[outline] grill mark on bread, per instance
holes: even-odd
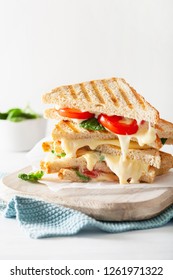
[[[91,81],[90,84],[92,87],[94,91],[97,98],[99,99],[100,103],[105,104],[105,102],[97,86],[96,85],[95,81]]]
[[[112,80],[115,84],[116,83],[118,89],[122,97],[127,105],[130,109],[133,109],[133,106],[129,100],[126,93],[120,86],[117,82],[117,79],[116,78],[112,78]]]
[[[70,137],[72,140],[74,135],[75,139],[81,139],[76,136],[78,135],[76,134],[85,134],[85,137],[80,138],[82,139],[87,138],[89,142],[91,140],[94,135],[94,138],[94,139],[98,138],[96,137],[95,136],[97,136],[102,139],[102,136],[109,134],[109,133],[107,130],[103,131],[99,131],[89,130],[81,128],[76,124],[71,122],[71,121],[66,120],[62,120],[57,124],[56,125],[52,133],[53,140],[56,141],[62,136]],[[89,139],[88,137],[89,135]],[[108,139],[110,139],[109,137]],[[113,139],[112,137],[111,139]],[[72,135],[72,138],[71,137]]]
[[[69,88],[70,93],[74,99],[77,99],[77,94],[72,85],[67,86],[68,90]]]
[[[130,109],[133,109],[133,106],[130,102],[126,94],[122,88],[119,88],[119,90],[125,102]]]
[[[117,106],[119,106],[118,100],[114,95],[112,91],[109,87],[106,80],[105,79],[100,81],[102,82],[104,88],[108,93],[113,103]]]
[[[73,123],[69,121],[65,121],[64,124],[66,127],[66,128],[70,128],[74,133],[80,133],[80,130],[76,128],[76,127]]]
[[[91,99],[85,87],[84,83],[80,83],[79,85],[81,90],[85,97],[88,102],[91,102]]]
[[[136,99],[143,109],[147,108],[145,106],[145,104],[143,98],[139,96],[135,89],[132,87],[130,87],[130,88]]]

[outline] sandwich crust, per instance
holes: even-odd
[[[166,144],[173,144],[173,123],[167,121],[163,119],[160,119],[157,125],[156,126],[156,130],[159,137],[159,138],[163,138],[167,139],[166,142]]]
[[[165,152],[160,152],[161,160],[161,165],[159,169],[156,169],[157,173],[156,171],[156,175],[161,175],[167,173],[172,167],[173,169],[173,157],[172,155]]]

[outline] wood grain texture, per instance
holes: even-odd
[[[169,172],[167,175],[159,176],[154,184],[121,185],[110,183],[93,184],[89,183],[85,184],[77,184],[77,188],[74,183],[57,183],[56,191],[51,190],[47,185],[38,183],[33,184],[19,179],[17,176],[19,171],[2,178],[3,185],[0,189],[0,197],[8,202],[13,197],[16,195],[31,197],[72,208],[80,211],[98,220],[113,221],[127,221],[148,219],[157,215],[173,203],[173,172]],[[27,168],[19,172],[29,172],[31,168]]]

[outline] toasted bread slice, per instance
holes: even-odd
[[[139,180],[141,182],[152,183],[154,180],[156,176],[161,175],[167,173],[172,167],[173,169],[173,157],[169,154],[165,154],[167,153],[160,152],[161,157],[162,161],[161,163],[161,167],[158,169],[150,165],[148,171],[143,174],[142,175]],[[61,168],[57,174],[59,179],[64,181],[77,182],[83,182],[82,178],[79,177],[74,169],[68,168],[70,169],[65,168]],[[105,172],[101,170],[100,174],[96,179],[92,179],[91,177],[91,181],[113,181],[118,182],[119,179],[118,178],[113,172]]]
[[[57,141],[63,138],[69,139],[71,142],[71,140],[82,139],[88,139],[89,141],[92,139],[104,140],[113,139],[117,139],[117,135],[111,132],[106,130],[100,131],[94,131],[85,129],[79,126],[79,124],[69,121],[65,121],[61,120],[60,122],[56,124],[56,125],[52,132],[52,139],[55,141]],[[157,148],[155,149],[160,149],[162,146],[162,144],[159,137],[157,136],[155,141],[151,144],[150,143],[150,147]],[[135,137],[131,137],[133,138],[131,140],[135,142],[137,141]],[[142,145],[140,148],[142,149]]]
[[[155,149],[148,149],[144,150],[136,149],[129,149],[127,153],[127,159],[136,160],[142,161],[143,162],[151,166],[153,166],[160,169],[161,163],[160,151],[159,151]],[[115,146],[109,145],[101,145],[96,148],[96,151],[100,152],[104,154],[111,154],[116,156],[120,156],[122,155],[121,150],[116,148]]]
[[[55,141],[61,139],[61,138],[74,139],[112,139],[116,138],[116,135],[113,133],[106,131],[108,130],[99,131],[87,130],[79,126],[79,124],[66,120],[68,121],[61,120],[59,123],[58,122],[52,132],[52,139]]]
[[[57,174],[59,180],[73,182],[83,182],[83,180],[76,174],[75,170],[71,169],[66,169],[62,168]],[[91,181],[93,181],[100,182],[98,181],[104,182],[102,181],[117,182],[117,184],[119,180],[117,176],[112,172],[104,173],[106,172],[100,172],[100,175],[96,178],[92,178]],[[141,182],[152,183],[154,180],[156,176],[156,172],[154,167],[150,167],[147,173],[142,175],[139,181]]]
[[[156,169],[157,173],[156,171],[156,175],[161,175],[167,173],[172,167],[173,169],[173,156],[168,153],[162,152],[160,152],[161,161],[161,165],[159,169]]]
[[[62,168],[57,174],[57,179],[64,181],[75,182],[83,182],[83,180],[77,175],[75,170],[73,169],[68,169]],[[97,179],[92,179],[92,181],[113,181],[118,182],[119,179],[118,178],[113,172],[104,172],[102,171]]]
[[[58,172],[61,168],[79,168],[83,170],[87,168],[87,163],[85,158],[81,156],[82,157],[74,158],[68,158],[58,159],[50,161],[41,161],[40,166],[42,170],[49,174]],[[110,172],[110,169],[106,166],[105,162],[97,162],[94,168],[98,170],[102,170],[104,172]]]
[[[166,144],[173,144],[173,123],[167,121],[163,119],[160,119],[157,125],[156,126],[157,133],[159,137],[159,138],[163,138],[167,139],[165,143]]]
[[[159,168],[161,164],[160,152],[158,150],[154,149],[138,150],[140,149],[129,149],[127,153],[127,158],[130,159],[141,160],[146,163],[147,163],[152,166]],[[76,156],[76,158],[71,158],[66,157],[62,159],[62,158],[54,156],[52,162],[51,160],[45,163],[51,168],[51,164],[55,165],[59,163],[62,164],[66,164],[66,161],[68,166],[68,167],[73,165],[73,163],[78,157],[77,163],[74,165],[78,164],[78,160],[81,160],[80,157],[88,152],[89,152],[93,151],[87,147],[88,146],[78,149],[77,151]],[[93,152],[97,152],[105,154],[109,154],[117,156],[121,156],[122,154],[121,150],[119,148],[112,145],[99,145]],[[59,147],[61,146],[53,144],[53,142],[44,142],[43,145],[43,150],[47,152],[51,152],[53,148],[52,149],[53,145],[55,149],[55,153],[61,153],[64,151]],[[45,149],[49,146],[49,149]]]
[[[87,168],[87,163],[85,158],[81,156],[82,157],[71,159],[73,158],[52,161],[46,162],[42,161],[40,165],[41,169],[45,171],[47,174],[58,173],[58,177],[63,179],[63,175],[65,171],[65,175],[64,179],[67,180],[67,175],[69,176],[69,174],[73,174],[72,179],[68,178],[72,181],[83,181],[82,176],[78,176],[78,172],[85,175],[86,177],[86,172],[90,172]],[[90,174],[97,173],[96,178],[94,174],[95,181],[117,181],[119,180],[117,174],[113,173],[109,167],[107,165],[105,161],[98,161],[94,166],[93,170]],[[140,176],[140,181],[152,182],[154,179],[156,175],[156,168],[151,166],[147,165],[147,169],[144,168],[144,170]],[[73,173],[69,172],[73,170]],[[129,174],[129,180],[131,176]],[[75,173],[77,175],[74,177]],[[93,175],[90,177],[93,178]]]
[[[51,159],[47,161],[41,161],[40,165],[41,169],[47,173],[47,174],[51,173],[55,173],[57,172],[62,168],[73,168],[80,167],[82,170],[87,168],[87,162],[85,157],[82,157],[89,151],[84,149],[81,151],[79,151],[79,156],[76,158],[72,158],[66,157],[62,158],[54,157]],[[137,160],[141,161],[146,164],[159,168],[160,168],[161,164],[161,161],[160,152],[154,149],[151,149],[147,150],[129,150],[127,154],[127,159],[133,160]],[[95,165],[94,168],[98,170],[101,170],[105,172],[110,172],[110,169],[105,165],[107,164],[103,161],[99,161],[99,158],[101,154],[110,154],[115,156],[121,156],[121,152],[120,149],[116,149],[113,147],[108,147],[100,146],[97,151],[92,151],[98,155],[98,160]]]
[[[50,104],[54,104],[62,108],[72,108],[77,109],[83,111],[88,111],[92,113],[97,114],[103,113],[109,115],[117,115],[138,120],[139,121],[144,120],[154,124],[158,123],[159,119],[159,112],[151,105],[129,85],[124,79],[118,78],[108,78],[110,79],[95,80],[72,85],[62,86],[58,87],[54,89],[50,92],[43,95],[42,99],[44,103]]]

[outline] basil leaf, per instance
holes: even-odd
[[[61,157],[65,157],[66,155],[66,153],[64,152],[60,153],[56,153],[55,150],[51,150],[52,153],[56,156]]]
[[[0,119],[8,120],[14,122],[18,122],[28,119],[35,119],[41,117],[40,115],[34,112],[29,108],[31,107],[26,107],[24,110],[19,108],[14,108],[10,109],[6,112],[4,113],[0,113]]]
[[[90,180],[90,177],[86,176],[78,171],[79,170],[75,170],[76,174],[81,180],[86,181],[86,182]]]
[[[8,111],[8,115],[7,120],[9,120],[15,122],[21,121],[23,118],[22,113],[23,113],[21,109],[17,108],[13,108],[15,109],[11,109]]]
[[[36,114],[27,113],[23,110],[18,108],[14,108],[16,109],[12,109],[8,111],[8,115],[7,120],[14,121],[12,122],[17,122],[27,119],[34,119],[38,117],[38,115]]]
[[[165,142],[166,144],[167,138],[160,138],[161,141],[164,146]]]
[[[13,117],[9,119],[8,118],[6,118],[12,122],[20,122],[26,119],[22,117]]]
[[[43,171],[36,171],[38,172],[33,173],[35,172],[28,173],[30,174],[22,173],[18,174],[18,178],[22,179],[23,180],[32,182],[36,182],[43,177],[44,173]]]
[[[100,124],[96,118],[91,118],[89,119],[84,121],[79,124],[79,126],[83,128],[88,130],[101,131],[105,131],[106,129]]]
[[[2,120],[6,120],[8,116],[8,113],[0,113],[0,119]]]

